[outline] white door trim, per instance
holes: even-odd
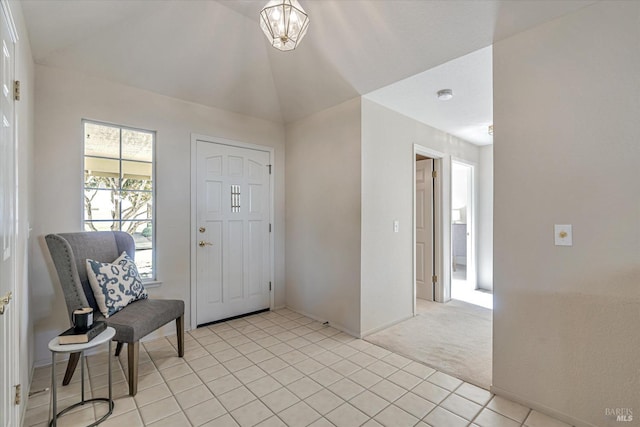
[[[451,157],[444,153],[417,144],[413,144],[412,166],[413,174],[412,185],[413,229],[412,233],[413,275],[412,288],[413,286],[412,298],[413,314],[416,315],[416,215],[416,172],[415,159],[418,154],[434,159],[434,168],[438,176],[436,180],[434,197],[436,206],[434,206],[435,228],[434,243],[435,263],[435,275],[439,276],[435,288],[434,298],[436,302],[446,302],[450,300],[451,268],[451,259],[442,254],[451,253],[451,235],[450,217],[451,195],[450,187],[451,167]]]
[[[11,36],[14,43],[17,44],[18,40],[19,40],[18,33],[12,13],[9,4],[9,0],[0,0],[0,6],[8,24],[8,28]]]
[[[197,193],[196,189],[197,181],[197,142],[199,141],[242,148],[251,149],[268,152],[272,171],[269,177],[270,200],[269,217],[269,221],[271,225],[271,232],[269,236],[269,246],[270,250],[269,267],[270,271],[269,276],[271,284],[270,299],[270,309],[273,310],[274,306],[274,297],[276,285],[275,280],[274,256],[275,252],[274,236],[275,234],[275,214],[274,193],[275,161],[274,148],[266,146],[241,142],[218,137],[214,137],[193,133],[191,135],[191,182],[190,189],[191,193],[190,252],[190,299],[191,303],[190,318],[191,329],[197,329],[197,300],[196,285],[197,287],[196,262],[197,236]]]
[[[9,427],[18,427],[23,421],[27,406],[24,402],[25,391],[21,395],[23,404],[14,404],[14,394],[16,387],[22,380],[24,371],[31,367],[21,367],[21,358],[24,348],[19,339],[19,335],[22,331],[20,321],[23,316],[23,299],[22,290],[26,289],[23,284],[17,282],[18,272],[21,267],[18,258],[18,239],[22,233],[19,229],[21,219],[18,215],[19,199],[20,195],[17,190],[18,178],[18,145],[19,139],[17,122],[19,118],[13,93],[9,93],[11,122],[11,135],[7,144],[11,146],[10,155],[10,169],[11,179],[6,197],[11,200],[11,213],[8,218],[10,222],[8,227],[2,231],[8,234],[8,246],[4,248],[4,241],[0,241],[0,260],[8,269],[8,287],[2,291],[12,292],[12,299],[2,317],[2,335],[5,340],[0,350],[3,354],[0,370],[1,379],[0,385],[3,389],[0,405],[0,411],[4,411],[6,403],[7,413],[0,413],[0,422],[5,421]],[[17,76],[18,34],[12,14],[9,2],[5,0],[0,0],[0,12],[5,20],[9,38],[13,45],[10,68],[10,83],[14,83]],[[28,390],[29,384],[21,384],[24,390]],[[12,84],[9,91],[13,91]],[[0,271],[4,267],[0,265]]]

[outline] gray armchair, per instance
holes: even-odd
[[[184,300],[147,299],[135,301],[110,317],[105,319],[98,308],[87,276],[86,259],[91,259],[102,262],[113,262],[124,250],[133,259],[135,252],[135,242],[130,234],[119,231],[106,231],[102,232],[82,232],[59,234],[49,234],[45,238],[61,283],[71,324],[73,310],[89,306],[93,308],[95,320],[104,321],[116,331],[113,341],[117,341],[116,356],[120,354],[123,344],[127,343],[128,359],[128,372],[129,394],[133,397],[137,392],[139,340],[150,333],[171,321],[176,320],[178,352],[179,358],[184,356]],[[68,385],[79,361],[80,353],[71,353],[62,385]]]

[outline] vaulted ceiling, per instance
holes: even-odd
[[[283,123],[287,123],[360,95],[364,95],[490,45],[494,42],[592,3],[585,0],[452,1],[436,0],[301,0],[310,18],[309,31],[297,49],[289,52],[279,52],[268,44],[258,25],[259,11],[268,0],[126,0],[22,0],[23,7],[35,60],[39,64],[68,69],[177,98]]]

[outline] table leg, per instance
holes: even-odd
[[[109,406],[111,410],[113,409],[112,390],[112,363],[111,356],[112,346],[112,342],[111,339],[108,343],[108,351],[107,355],[108,359],[108,385],[109,391],[108,389],[109,397]]]
[[[85,383],[84,385],[85,377],[85,364],[84,351],[81,351],[80,355],[81,373],[81,401],[84,405],[85,399]]]
[[[85,345],[83,350],[74,352],[77,355],[76,362],[79,360],[81,364],[81,401],[70,405],[58,413],[57,404],[57,389],[56,366],[56,349],[64,353],[68,353],[64,347],[59,346],[57,342],[53,341],[48,345],[52,353],[51,382],[51,402],[50,409],[52,413],[47,427],[57,427],[57,418],[68,413],[76,408],[84,406],[88,403],[105,402],[109,404],[108,410],[103,416],[86,427],[93,427],[99,425],[109,417],[113,412],[115,405],[113,401],[112,378],[112,367],[113,363],[110,355],[112,348],[111,340],[108,340],[109,351],[107,352],[108,364],[109,397],[87,398],[85,395],[85,369],[86,357],[84,350],[94,347],[99,344]],[[111,333],[110,338],[114,335],[113,330],[108,330]]]
[[[52,410],[53,408],[52,417],[52,427],[56,427],[57,423],[57,407],[56,403],[57,399],[57,387],[55,371],[55,352],[51,352],[52,354]]]

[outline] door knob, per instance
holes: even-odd
[[[6,305],[8,305],[12,297],[12,293],[10,292],[8,292],[4,297],[0,298],[0,315],[2,315],[4,314]]]
[[[199,241],[199,243],[198,243],[200,247],[210,246],[214,245],[212,243],[204,241]]]

